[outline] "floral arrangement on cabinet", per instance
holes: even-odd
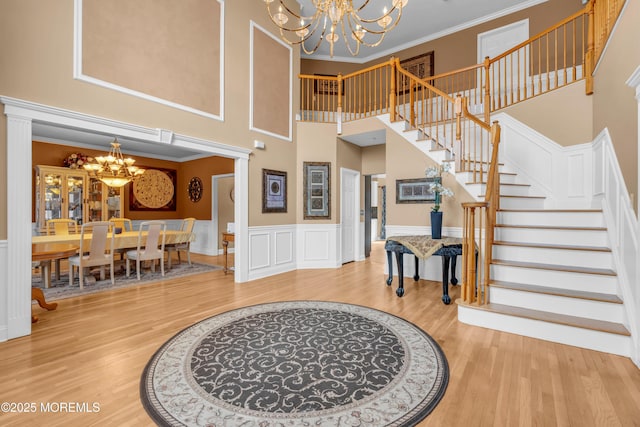
[[[84,154],[80,153],[72,153],[64,159],[63,163],[65,167],[73,169],[82,169],[84,164],[88,163],[93,162],[93,158]]]
[[[442,175],[450,171],[450,162],[444,162],[437,166],[428,167],[425,172],[426,178],[433,178],[433,182],[429,183],[429,190],[435,194],[434,205],[431,212],[440,212],[442,197],[453,197],[454,193],[452,190],[442,185]]]

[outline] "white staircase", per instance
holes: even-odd
[[[528,183],[524,182],[506,165],[500,165],[500,209],[498,213],[490,275],[489,298],[490,303],[482,306],[458,304],[458,319],[465,323],[546,340],[630,357],[632,344],[620,291],[603,212],[599,210],[559,210],[545,209],[545,195],[534,193]],[[406,124],[402,122],[391,123],[388,115],[378,118],[436,162],[452,160],[452,154],[446,150],[435,149],[431,140],[421,141],[419,131],[405,131]],[[485,183],[471,183],[470,174],[457,172],[456,178],[476,200],[484,200]]]

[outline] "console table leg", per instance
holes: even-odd
[[[399,285],[396,291],[396,293],[398,297],[402,297],[404,295],[403,280],[403,253],[399,251],[400,252],[396,252],[396,258],[398,266]]]
[[[455,255],[451,257],[451,283],[452,285],[456,285],[458,284],[458,280],[456,277],[456,272],[457,256]]]
[[[415,264],[415,268],[414,281],[418,281],[420,277],[419,276],[419,259],[418,257],[414,255]]]
[[[386,251],[387,255],[388,265],[388,277],[386,281],[387,286],[391,285],[393,278],[393,264],[392,251]]]
[[[442,255],[442,268],[443,276],[442,281],[443,293],[442,300],[444,304],[450,304],[451,300],[448,294],[449,277],[450,257]]]

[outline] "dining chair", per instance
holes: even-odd
[[[113,217],[108,221],[112,224],[113,228],[119,228],[123,231],[133,231],[132,221],[127,218],[123,218]]]
[[[51,219],[46,221],[46,229],[47,235],[67,235],[73,233],[78,233],[78,225],[74,220],[70,219]]]
[[[75,220],[69,219],[51,219],[46,221],[45,226],[47,235],[68,235],[72,233],[74,234],[78,234],[78,225]],[[60,259],[55,259],[55,274],[57,280],[60,276]]]
[[[86,223],[81,226],[81,231],[79,255],[68,258],[69,266],[69,285],[72,286],[74,279],[74,267],[78,266],[79,282],[80,289],[83,289],[84,281],[84,269],[88,267],[100,266],[100,279],[105,280],[105,266],[110,265],[110,276],[112,285],[115,285],[114,264],[114,233],[109,233],[111,224],[107,221],[99,221]],[[85,240],[85,234],[91,234],[90,240]]]
[[[188,263],[190,266],[192,265],[190,257],[190,243],[192,238],[193,230],[196,219],[192,217],[183,219],[180,230],[181,234],[180,240],[187,240],[179,243],[168,245],[166,249],[168,257],[168,268],[171,269],[172,259],[172,252],[176,252],[178,256],[178,263],[181,263],[180,251],[185,251],[187,256]]]
[[[140,224],[136,250],[126,250],[126,276],[130,277],[130,261],[135,259],[136,265],[137,279],[140,281],[141,261],[145,261],[152,260],[152,271],[155,271],[155,260],[160,260],[161,272],[162,276],[165,276],[164,263],[165,237],[166,231],[166,221],[155,221],[145,221]]]

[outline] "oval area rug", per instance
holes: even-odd
[[[358,305],[316,301],[294,301],[263,304],[237,309],[203,320],[179,332],[159,349],[147,364],[141,378],[140,392],[143,405],[156,424],[166,426],[388,426],[412,426],[427,416],[442,398],[448,383],[448,363],[440,347],[428,334],[413,324],[391,314]]]

